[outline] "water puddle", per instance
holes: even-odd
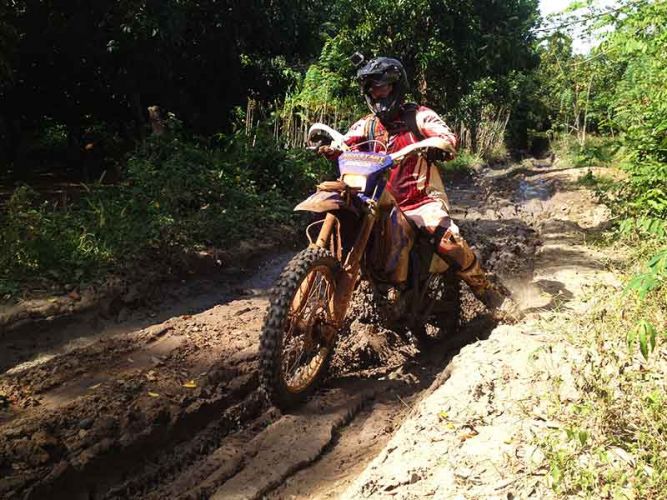
[[[522,180],[520,181],[518,189],[518,196],[520,200],[525,201],[532,199],[538,199],[544,201],[548,200],[553,195],[553,186],[552,186],[544,180],[538,179],[531,179],[530,181]]]

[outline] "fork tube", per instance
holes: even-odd
[[[362,257],[364,253],[373,227],[375,222],[375,215],[368,213],[364,219],[358,236],[352,249],[349,253],[342,271],[338,279],[335,293],[334,314],[334,318],[338,326],[342,324],[357,281]]]
[[[336,217],[332,213],[328,212],[326,216],[323,223],[314,246],[322,248],[328,248],[328,242],[332,232],[334,225],[336,221]]]
[[[369,212],[364,218],[362,227],[352,249],[349,253],[345,263],[345,268],[358,267],[359,264],[364,253],[373,227],[375,222],[375,215]]]

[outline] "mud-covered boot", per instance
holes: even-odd
[[[445,261],[455,263],[459,269],[456,273],[469,287],[473,293],[487,308],[495,320],[501,322],[516,322],[522,318],[520,309],[512,299],[509,290],[496,279],[494,275],[485,273],[475,254],[466,242],[457,234],[447,231],[438,244],[436,251]]]
[[[503,286],[499,284],[492,284],[490,287],[478,293],[473,290],[475,295],[487,308],[495,321],[505,323],[515,323],[519,321],[523,318],[523,314],[507,289]]]
[[[523,316],[518,306],[511,297],[511,293],[497,278],[494,274],[489,274],[485,273],[476,258],[472,265],[463,271],[459,271],[458,276],[467,283],[473,293],[487,308],[495,321],[509,323],[514,323],[520,320]]]

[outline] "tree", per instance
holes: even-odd
[[[323,86],[330,90],[329,97],[344,101],[359,94],[353,80],[353,67],[347,58],[355,51],[360,51],[368,57],[383,55],[398,57],[405,65],[410,78],[413,97],[420,102],[433,105],[451,120],[464,120],[473,126],[480,119],[483,106],[491,101],[509,106],[515,104],[517,79],[536,66],[535,41],[531,31],[538,23],[537,0],[516,0],[505,2],[486,0],[447,2],[436,0],[397,1],[375,0],[360,2],[353,0],[341,0],[332,5],[333,28],[327,29],[328,39],[316,65],[310,69],[302,92],[313,97]],[[320,103],[304,100],[316,107]]]
[[[104,130],[107,135],[119,135],[127,140],[138,137],[144,126],[147,106],[157,104],[177,114],[193,131],[208,134],[230,128],[230,111],[251,96],[269,99],[282,94],[293,81],[292,68],[302,67],[320,52],[321,44],[317,28],[327,11],[323,2],[312,0],[285,1],[184,0],[101,0],[93,3],[76,0],[64,3],[51,0],[15,0],[7,8],[6,24],[18,34],[14,69],[15,80],[20,83],[0,94],[0,114],[10,126],[10,160],[16,160],[22,143],[48,119],[66,128],[71,153],[70,162],[80,156],[82,141],[93,131]],[[0,62],[5,60],[0,44]]]

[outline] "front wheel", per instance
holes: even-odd
[[[330,360],[337,331],[334,325],[334,301],[336,280],[339,270],[339,263],[327,250],[320,248],[308,248],[295,256],[285,268],[273,290],[268,311],[261,334],[260,353],[260,382],[272,403],[284,410],[292,408],[305,400],[316,387],[318,382],[325,373]]]

